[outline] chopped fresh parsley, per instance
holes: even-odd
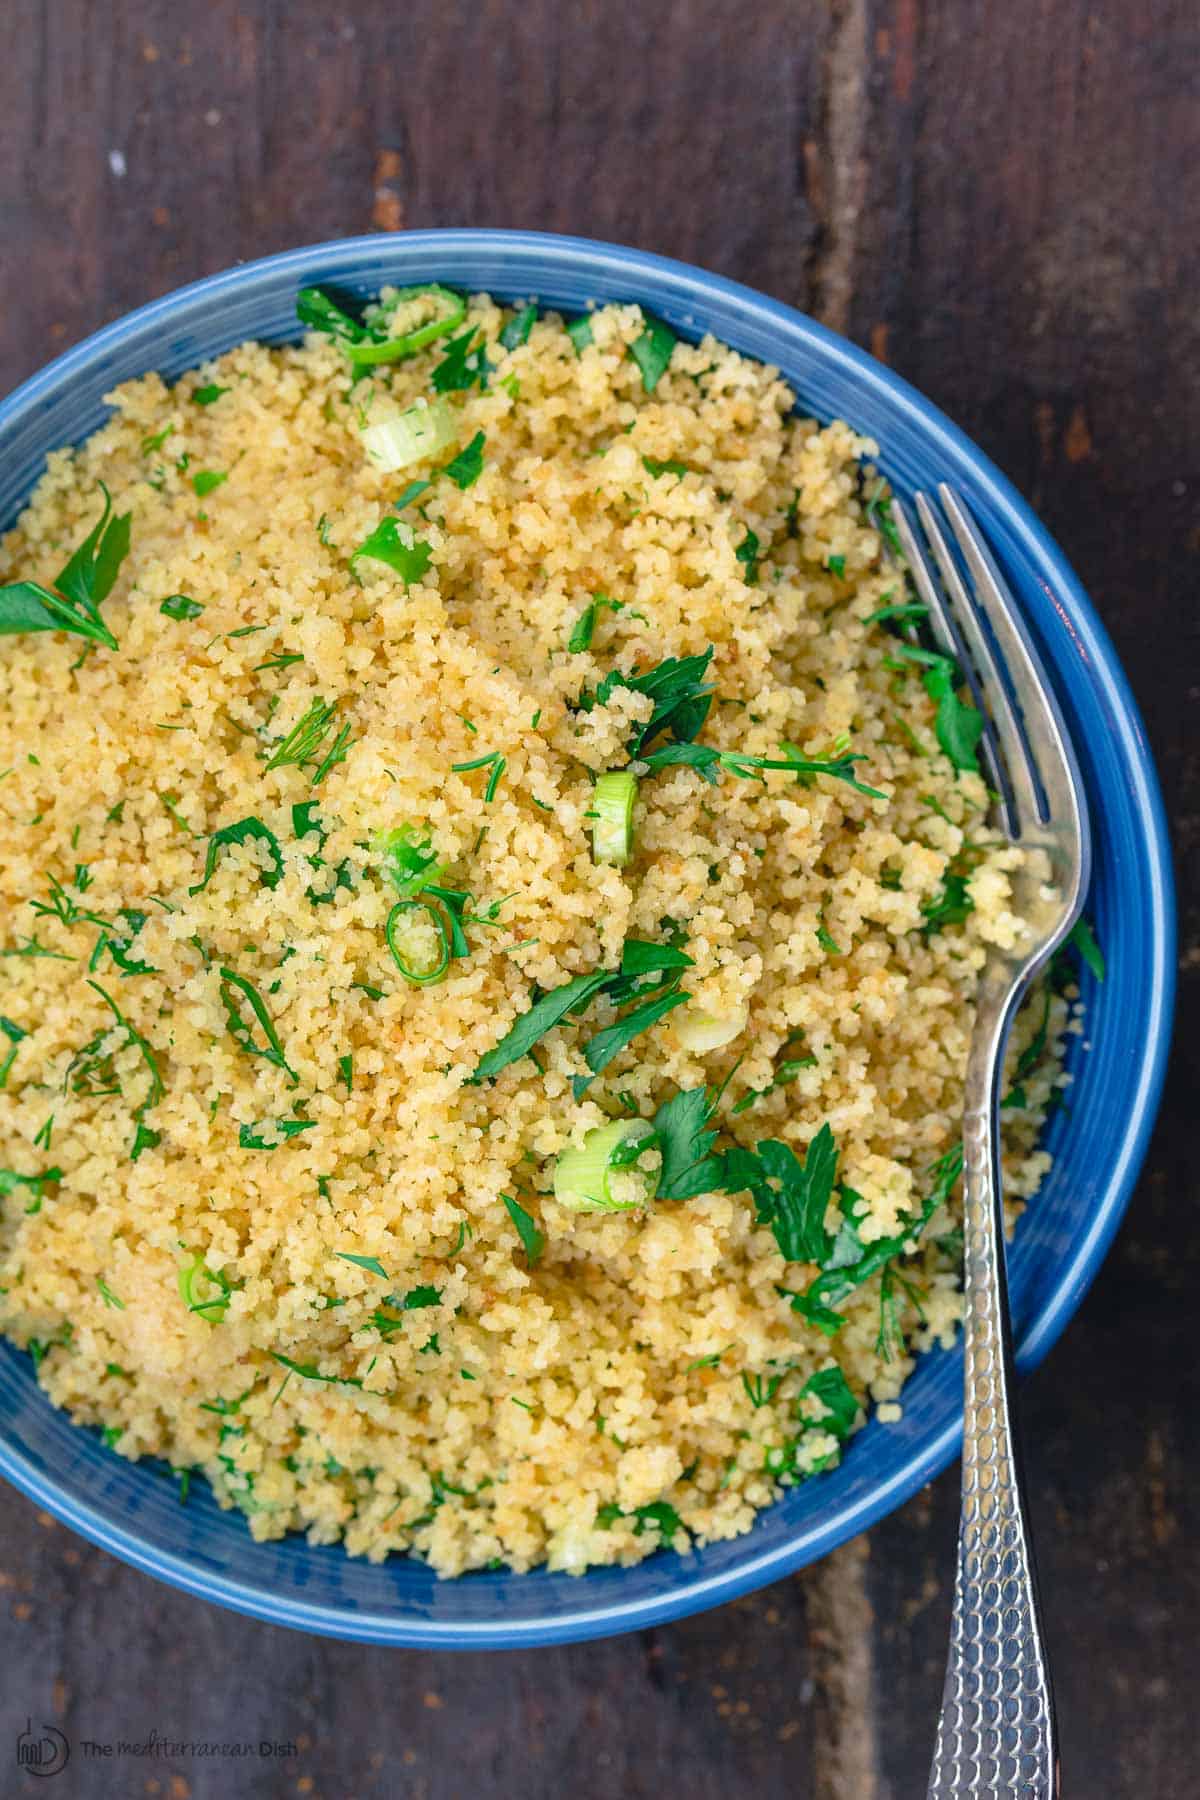
[[[194,403],[206,407],[213,404],[222,396],[232,390],[228,387],[213,383],[195,389],[191,397]]]
[[[407,526],[403,527],[393,518],[388,515],[351,554],[350,565],[353,570],[360,559],[383,563],[396,573],[406,587],[421,579],[430,567],[432,553],[427,542],[415,537]]]
[[[467,446],[443,468],[442,473],[461,490],[469,489],[478,479],[484,467],[483,451],[485,442],[485,433],[478,431]]]
[[[845,580],[845,555],[834,555],[828,558],[826,566],[830,572],[839,580]]]
[[[673,1545],[675,1537],[685,1532],[685,1527],[676,1510],[667,1502],[662,1500],[645,1504],[625,1513],[614,1501],[597,1508],[596,1522],[599,1527],[608,1529],[620,1518],[632,1519],[634,1536],[641,1536],[646,1529],[653,1527],[658,1530],[663,1545],[669,1548]]]
[[[251,841],[265,843],[271,860],[271,866],[259,870],[261,884],[273,890],[282,878],[284,871],[283,855],[276,835],[258,818],[250,816],[220,829],[210,837],[203,876],[200,882],[187,891],[194,896],[207,886],[215,870],[221,850],[232,845],[241,845]]]
[[[0,1060],[0,1091],[4,1088],[16,1057],[20,1043],[29,1035],[25,1030],[10,1019],[0,1014],[0,1031],[9,1041],[9,1047]]]
[[[1080,915],[1065,942],[1075,949],[1083,962],[1097,981],[1103,983],[1106,975],[1106,962],[1091,925],[1085,916]]]
[[[281,1069],[295,1086],[299,1079],[288,1063],[279,1037],[265,1003],[252,982],[247,978],[226,967],[221,967],[219,992],[226,1014],[226,1029],[246,1055],[260,1058]],[[243,999],[248,1003],[265,1040],[265,1046],[255,1041],[253,1024],[246,1021],[241,1009]]]
[[[431,481],[422,479],[409,482],[392,504],[394,509],[400,511],[417,499],[432,486]]]
[[[308,1380],[362,1389],[363,1379],[322,1374],[313,1363],[304,1364],[294,1361],[281,1353],[272,1351],[271,1355],[274,1360],[290,1372]]]
[[[105,503],[100,519],[55,578],[54,592],[31,580],[0,586],[0,635],[43,630],[64,630],[116,649],[119,644],[101,617],[100,606],[110,593],[130,546],[130,514],[114,516],[108,489],[100,484]]]
[[[179,621],[190,620],[199,616],[205,610],[204,605],[182,594],[175,594],[164,599],[159,606],[160,613]]]
[[[925,691],[936,704],[935,733],[940,746],[957,771],[978,773],[979,767],[976,749],[984,728],[984,717],[974,706],[962,700],[958,694],[965,681],[954,659],[941,653],[913,645],[896,644],[894,655],[922,665]]]
[[[746,585],[751,586],[757,585],[759,576],[760,544],[758,537],[750,528],[746,527],[744,537],[735,549],[735,558],[743,566],[743,579]]]
[[[387,1273],[379,1259],[354,1253],[338,1252],[336,1256],[339,1260],[343,1260],[383,1279],[387,1279]]]
[[[500,1197],[518,1234],[528,1262],[531,1267],[539,1260],[544,1249],[545,1239],[532,1217],[513,1196],[505,1194]]]
[[[708,1127],[717,1101],[707,1086],[692,1090],[681,1090],[658,1107],[653,1119],[655,1137],[662,1159],[657,1198],[680,1200],[711,1192],[721,1184],[722,1159],[712,1152],[718,1132]]]
[[[643,467],[655,480],[667,474],[682,478],[691,471],[686,463],[675,459],[659,460],[644,454],[641,459]]]
[[[444,360],[434,368],[431,378],[436,393],[468,391],[474,386],[487,387],[489,368],[485,342],[476,327],[471,326],[458,336],[447,341]]]
[[[567,321],[565,328],[578,356],[593,342],[593,334],[591,318],[586,314]]]
[[[923,931],[927,936],[940,931],[948,925],[963,923],[975,908],[968,884],[968,875],[947,867],[939,893],[920,903],[924,920]]]
[[[239,1131],[239,1145],[243,1148],[266,1150],[278,1148],[280,1144],[316,1126],[316,1120],[288,1118],[241,1125]],[[274,1134],[273,1141],[268,1141],[267,1132]]]
[[[612,670],[599,684],[592,703],[606,704],[618,686],[651,698],[654,710],[649,721],[635,728],[627,746],[632,757],[644,758],[646,746],[665,731],[681,744],[695,737],[707,719],[714,689],[704,683],[715,650],[711,646],[702,654],[681,658],[668,658],[644,672]]]
[[[803,1162],[789,1146],[778,1140],[760,1141],[756,1156],[739,1148],[727,1153],[726,1168],[748,1187],[755,1202],[757,1223],[769,1226],[786,1261],[823,1264],[832,1246],[824,1221],[832,1198],[839,1156],[830,1126],[825,1122],[810,1144]]]
[[[228,478],[228,471],[200,470],[192,478],[192,485],[197,496],[203,498],[225,482]]]
[[[529,304],[514,313],[499,334],[499,342],[504,349],[511,351],[527,342],[533,325],[537,318],[537,307],[533,304]]]
[[[96,1276],[96,1285],[106,1306],[122,1311],[126,1310],[126,1303],[117,1296],[102,1277]]]
[[[772,758],[719,750],[707,745],[685,742],[668,744],[644,754],[640,757],[654,772],[668,766],[688,766],[696,769],[707,782],[715,783],[721,770],[741,779],[761,779],[761,771],[773,769],[792,773],[803,783],[816,775],[825,775],[844,782],[857,792],[872,798],[887,798],[880,791],[858,781],[853,772],[854,764],[867,760],[862,754],[844,754],[827,758],[808,758],[783,746],[785,755]]]
[[[645,323],[643,331],[629,347],[629,353],[639,369],[644,390],[649,393],[654,391],[667,369],[677,342],[676,336],[667,324],[653,315],[643,312]]]
[[[624,603],[613,599],[602,593],[595,593],[574,624],[568,639],[567,648],[569,653],[582,653],[590,648],[599,612],[606,609],[616,612],[624,611]]]
[[[41,1210],[44,1186],[62,1181],[63,1171],[56,1166],[34,1173],[24,1173],[0,1167],[0,1199],[15,1193],[18,1187],[26,1188],[31,1196],[25,1208],[26,1214],[35,1214]]]

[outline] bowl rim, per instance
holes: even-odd
[[[793,342],[802,341],[829,371],[851,375],[909,413],[929,446],[966,465],[1023,556],[1048,570],[1110,712],[1144,834],[1153,938],[1151,1017],[1120,1156],[1084,1234],[1058,1268],[1054,1289],[1017,1347],[1017,1368],[1026,1373],[1048,1352],[1077,1308],[1099,1268],[1127,1207],[1155,1119],[1169,1051],[1175,987],[1175,895],[1165,810],[1141,715],[1110,638],[1061,549],[1017,490],[971,439],[915,387],[839,334],[785,303],[693,264],[603,240],[534,231],[458,228],[403,232],[394,241],[417,253],[493,253],[511,260],[513,279],[503,284],[519,295],[521,265],[545,261],[625,281],[634,300],[642,278],[701,308],[716,294],[769,329],[785,328]],[[185,1556],[155,1548],[45,1477],[16,1443],[0,1436],[0,1474],[52,1515],[119,1559],[186,1592],[266,1622],[350,1640],[429,1649],[519,1647],[578,1641],[646,1627],[723,1603],[792,1572],[871,1526],[944,1469],[960,1449],[962,1412],[892,1473],[818,1525],[801,1528],[781,1546],[747,1557],[725,1573],[696,1577],[683,1557],[670,1590],[640,1600],[588,1606],[582,1579],[578,1611],[516,1622],[433,1619],[302,1602],[198,1568]],[[387,256],[388,235],[367,234],[299,246],[206,275],[128,313],[75,344],[0,400],[0,433],[48,392],[135,334],[169,324],[181,307],[202,298],[212,302],[265,276],[296,273],[306,284],[346,277],[346,263]]]

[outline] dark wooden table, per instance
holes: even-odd
[[[1117,643],[1144,709],[1184,863],[1194,865],[1200,840],[1200,759],[1196,734],[1200,343],[1200,21],[1193,0],[660,0],[334,1],[7,0],[0,74],[0,389],[106,321],[191,278],[278,248],[363,231],[458,225],[537,227],[613,238],[707,264],[806,309],[872,349],[943,405],[1011,474],[1070,552]],[[957,1494],[952,1472],[881,1526],[816,1569],[711,1615],[604,1644],[517,1654],[432,1656],[314,1641],[195,1604],[74,1539],[10,1490],[0,1491],[0,1793],[40,1792],[12,1748],[26,1718],[55,1721],[72,1738],[293,1739],[289,1760],[72,1762],[55,1795],[418,1797],[667,1796],[861,1800],[923,1794],[944,1653]],[[1179,1032],[1161,1125],[1119,1244],[1057,1351],[1026,1387],[1034,1508],[1058,1683],[1068,1795],[1184,1797],[1200,1787],[1192,1744],[1200,1610],[1200,1398],[1197,1309],[1197,916],[1185,869]]]

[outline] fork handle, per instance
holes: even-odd
[[[1005,1042],[1021,994],[984,980],[968,1066],[964,1108],[964,1428],[961,1513],[950,1645],[928,1800],[1052,1800],[1060,1791],[1053,1699],[1042,1638],[1031,1544],[1027,1532],[1021,1468],[1010,1408],[1013,1370],[1006,1284],[997,1099]]]

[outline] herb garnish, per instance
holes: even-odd
[[[243,1148],[270,1150],[277,1148],[284,1142],[317,1125],[317,1120],[287,1118],[240,1125],[239,1131],[239,1146]],[[270,1142],[264,1134],[268,1131],[278,1134],[278,1141]]]
[[[193,489],[197,496],[203,498],[225,482],[228,478],[228,471],[200,470],[192,478]]]
[[[117,649],[119,644],[101,617],[100,607],[111,591],[130,546],[130,513],[113,517],[110,495],[103,483],[99,483],[105,502],[100,519],[55,578],[55,592],[28,580],[0,586],[0,635],[43,630],[64,630]]]
[[[429,544],[414,536],[410,527],[402,525],[395,519],[387,515],[350,556],[351,569],[361,559],[383,563],[397,573],[406,588],[422,578],[430,566],[432,553]]]
[[[527,342],[533,325],[537,318],[537,307],[533,304],[529,304],[513,314],[499,334],[499,342],[504,349],[511,351]]]
[[[135,1045],[149,1072],[150,1082],[146,1096],[134,1112],[135,1132],[129,1159],[135,1162],[142,1152],[157,1145],[160,1135],[145,1125],[145,1115],[159,1103],[165,1090],[155,1053],[148,1041],[127,1019],[106,991],[90,978],[87,983],[100,997],[115,1017],[118,1026],[125,1034],[127,1045]],[[71,1059],[63,1084],[80,1093],[109,1094],[122,1091],[112,1069],[113,1050],[103,1051],[101,1047],[112,1032],[112,1027],[103,1027]],[[99,1087],[93,1085],[97,1080],[105,1083]]]
[[[677,340],[672,330],[661,320],[643,310],[644,329],[629,347],[629,354],[640,369],[643,387],[646,392],[653,392],[669,365]]]
[[[159,611],[164,615],[180,621],[195,619],[205,610],[204,605],[182,594],[167,596],[160,604]]]
[[[934,730],[939,744],[957,771],[978,773],[979,766],[976,749],[984,728],[984,717],[974,706],[961,701],[958,690],[964,685],[964,679],[954,659],[939,652],[908,644],[896,644],[893,654],[923,666],[923,685],[928,695],[937,705]]]
[[[229,968],[221,966],[219,992],[226,1014],[226,1029],[247,1055],[261,1058],[284,1071],[294,1087],[299,1079],[286,1060],[282,1045],[265,1003],[252,982]],[[242,1016],[240,995],[247,1001],[266,1041],[265,1047],[254,1041],[254,1027]]]
[[[0,1014],[0,1031],[9,1041],[9,1048],[0,1061],[0,1091],[4,1088],[17,1054],[20,1043],[29,1035],[25,1030],[10,1019]]]
[[[313,699],[305,713],[277,745],[265,766],[268,771],[290,765],[302,766],[313,757],[322,745],[335,720],[339,701],[328,702],[318,697]],[[313,780],[313,786],[330,765],[328,756]],[[338,734],[339,741],[349,730],[343,726],[343,732]]]
[[[194,403],[204,407],[211,405],[222,396],[230,391],[230,387],[213,383],[205,385],[194,390],[191,397]]]
[[[466,391],[476,385],[487,387],[489,368],[485,342],[474,326],[446,342],[444,360],[433,369],[431,379],[436,393]]]
[[[484,432],[478,431],[467,446],[440,471],[461,490],[469,489],[478,479],[484,467],[483,449],[486,440]]]
[[[231,845],[240,845],[253,841],[266,844],[273,866],[257,870],[262,885],[274,890],[284,875],[284,863],[282,852],[276,835],[258,818],[251,816],[220,829],[210,837],[202,881],[188,889],[190,896],[199,893],[207,886],[215,870],[220,850]]]
[[[747,586],[757,586],[760,554],[760,544],[758,536],[747,526],[743,538],[735,549],[735,558],[743,566],[743,580]]]
[[[504,1194],[501,1199],[518,1234],[528,1262],[531,1267],[539,1260],[544,1249],[545,1239],[532,1217],[514,1197]]]
[[[490,804],[494,797],[507,764],[504,755],[497,751],[466,762],[451,765],[452,772],[464,773],[488,767],[490,773],[484,795],[484,804]]]
[[[671,1548],[676,1536],[685,1532],[685,1527],[675,1508],[664,1500],[643,1504],[625,1513],[615,1501],[601,1505],[596,1511],[596,1525],[603,1529],[609,1528],[621,1518],[633,1519],[633,1534],[638,1537],[649,1527],[657,1528],[664,1546]]]
[[[616,612],[624,611],[624,603],[613,599],[602,593],[595,593],[573,625],[566,647],[570,653],[580,653],[589,650],[600,610],[606,609]]]

